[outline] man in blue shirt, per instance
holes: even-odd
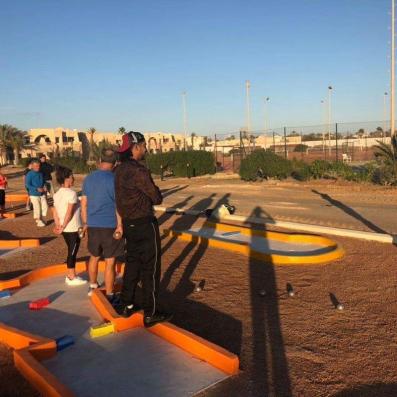
[[[33,206],[33,217],[38,227],[44,227],[45,223],[42,218],[47,215],[48,207],[46,196],[46,191],[45,184],[43,176],[40,172],[40,162],[37,158],[31,161],[31,170],[27,174],[25,180],[25,185],[29,195],[31,202]]]
[[[88,268],[90,285],[88,295],[91,296],[93,290],[99,287],[97,279],[98,271],[98,263],[101,256],[105,259],[106,264],[105,271],[105,287],[108,298],[111,302],[114,296],[113,291],[115,276],[115,258],[124,254],[124,242],[121,218],[117,214],[115,202],[114,177],[113,170],[116,160],[116,155],[114,151],[110,149],[104,149],[101,154],[100,162],[97,170],[93,172],[85,178],[83,185],[83,194],[81,200],[81,214],[84,227],[88,234],[88,243],[87,245],[90,256]]]

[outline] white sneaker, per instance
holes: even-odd
[[[76,276],[72,279],[70,279],[67,275],[65,278],[65,283],[70,286],[78,286],[83,285],[87,283],[87,280],[85,280],[78,276]]]
[[[90,284],[89,287],[88,294],[87,294],[89,297],[92,296],[93,291],[98,288],[100,288],[100,283],[96,283],[94,284]]]
[[[38,227],[45,227],[46,225],[43,221],[39,220],[36,222],[36,223]]]

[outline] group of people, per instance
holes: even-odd
[[[87,235],[87,247],[90,254],[88,265],[89,286],[88,295],[92,294],[94,290],[100,287],[98,280],[98,264],[101,257],[105,260],[105,269],[104,276],[106,295],[119,315],[128,317],[143,308],[144,314],[144,325],[148,327],[171,318],[171,314],[160,310],[158,301],[161,266],[161,249],[158,223],[152,206],[162,202],[162,196],[158,187],[154,184],[149,171],[141,162],[147,152],[146,143],[143,134],[132,131],[122,136],[122,145],[117,153],[111,149],[103,149],[97,169],[84,179],[81,200],[72,188],[74,180],[72,171],[65,167],[56,167],[56,179],[60,187],[54,195],[53,217],[55,224],[54,232],[63,236],[68,250],[66,284],[73,286],[83,285],[87,282],[76,274],[75,268],[77,255],[82,236]],[[29,172],[25,178],[31,185],[35,184],[38,199],[33,199],[32,204],[36,201],[40,203],[42,209],[46,211],[43,197],[47,189],[43,184],[44,180]],[[125,263],[121,293],[116,295],[114,291],[116,260],[125,254]],[[139,281],[142,285],[142,308],[136,304],[136,291]],[[32,172],[38,167],[32,162]]]

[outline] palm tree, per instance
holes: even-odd
[[[124,127],[120,127],[118,130],[118,133],[121,135],[125,134],[126,130]]]
[[[2,165],[6,163],[6,155],[8,144],[8,139],[10,132],[13,127],[9,125],[5,124],[4,125],[0,125],[0,161]]]
[[[26,132],[21,131],[15,128],[14,129],[10,134],[8,138],[8,143],[11,148],[12,148],[14,155],[14,165],[19,165],[20,153],[21,150],[26,146],[24,137],[25,139]]]
[[[192,150],[194,150],[194,140],[196,136],[196,133],[192,132],[194,133],[191,133],[191,140]]]
[[[391,138],[391,146],[385,143],[380,141],[376,141],[379,143],[375,146],[376,152],[375,150],[375,155],[376,159],[384,164],[388,168],[392,171],[395,176],[397,176],[397,137],[394,133]]]
[[[94,161],[93,154],[93,149],[94,141],[93,137],[96,131],[97,130],[93,127],[91,127],[90,129],[89,127],[88,133],[90,136],[90,148],[89,157],[89,161],[92,162]]]

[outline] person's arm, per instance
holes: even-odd
[[[82,195],[81,198],[80,203],[81,201],[81,218],[83,225],[83,229],[86,230],[87,228],[87,196]]]
[[[62,225],[60,225],[61,231],[62,231],[66,228],[68,224],[71,220],[73,216],[76,207],[76,203],[68,203],[68,205],[64,220]]]
[[[121,233],[122,236],[123,233],[122,219],[121,217],[117,210],[116,208],[116,210],[117,226],[115,232],[116,233]]]
[[[154,205],[158,205],[162,203],[162,196],[160,190],[154,183],[151,177],[149,170],[144,168],[139,168],[136,173],[134,180],[134,186],[143,192],[145,195],[149,197]]]
[[[55,206],[51,207],[51,208],[54,220],[55,225],[54,232],[54,233],[59,234],[61,234],[62,231],[60,229],[60,220],[57,212]]]
[[[30,191],[37,189],[35,188],[37,187],[32,184],[32,179],[33,175],[30,173],[28,173],[26,177],[26,188]]]

